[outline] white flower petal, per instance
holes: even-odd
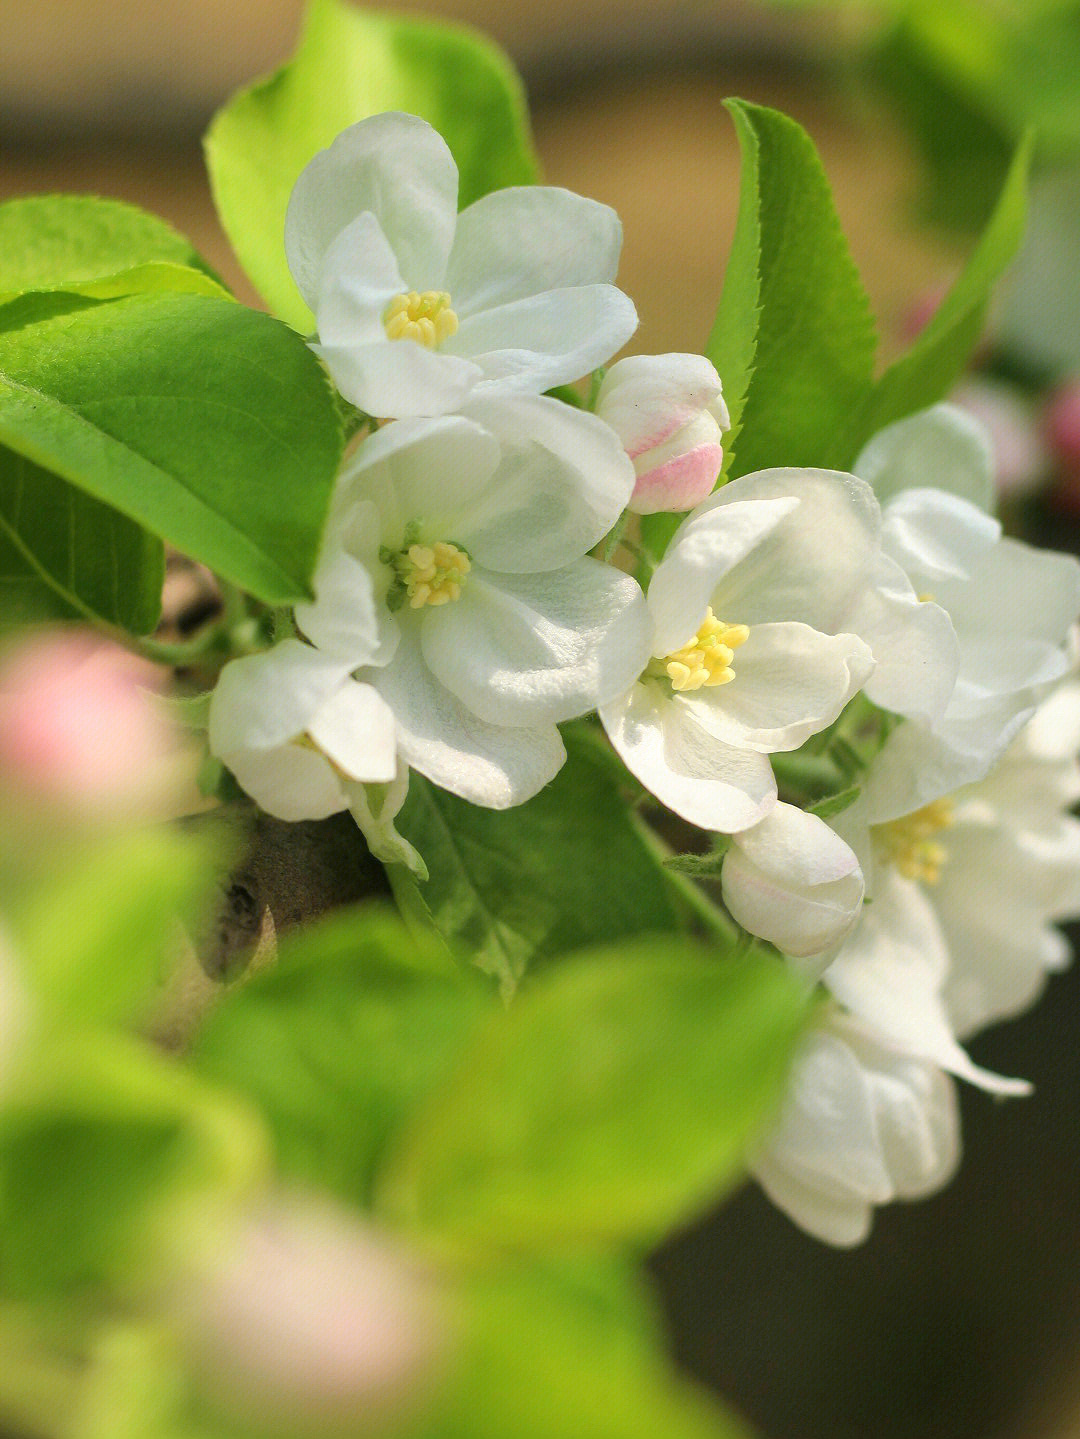
[[[770,753],[798,748],[808,737],[832,723],[873,670],[873,659],[867,646],[853,634],[823,635],[803,624],[787,623],[751,625],[749,636],[732,661],[736,678],[722,687],[700,689],[683,697],[697,722],[718,740]]]
[[[323,655],[296,640],[287,640],[267,651],[235,660],[224,666],[212,696],[209,720],[210,750],[232,768],[230,760],[242,751],[272,750],[305,732],[312,718],[343,681],[350,668],[349,662]]]
[[[228,762],[228,767],[239,785],[269,814],[289,822],[324,819],[345,809],[347,801],[340,777],[323,755],[298,744],[286,744],[274,750],[236,752]]]
[[[714,439],[726,422],[719,377],[711,362],[701,355],[673,353],[658,355],[635,355],[620,360],[607,371],[597,395],[596,414],[616,431],[627,453],[636,457],[663,444],[705,413],[712,424],[711,433]]]
[[[767,940],[786,954],[799,958],[821,954],[839,944],[859,917],[865,887],[858,859],[848,845],[820,818],[788,804],[778,803],[762,822],[736,835],[723,861],[721,880],[724,901],[735,920],[747,931]]]
[[[365,664],[387,662],[397,645],[397,625],[381,604],[377,605],[370,571],[366,565],[342,548],[335,547],[324,552],[314,576],[315,600],[298,604],[294,612],[298,628],[321,652],[349,661],[353,669]]]
[[[610,530],[629,501],[635,479],[632,465],[611,429],[597,418],[546,396],[470,396],[460,413],[494,433],[502,446],[500,465],[491,483],[461,503],[456,536],[476,562],[487,568],[508,573],[555,569],[581,557]]]
[[[714,509],[712,499],[696,509],[680,526],[650,581],[647,599],[656,629],[653,654],[664,656],[687,644],[700,625],[722,581],[725,600],[731,587],[730,572],[765,544],[771,535],[799,506],[798,498],[789,495],[725,505],[721,511]],[[744,616],[723,608],[716,613],[727,623],[745,623]]]
[[[925,592],[946,580],[967,577],[981,556],[1001,539],[1000,523],[969,502],[940,490],[913,488],[902,491],[887,504],[883,513],[882,541],[885,552],[900,565],[918,591]]]
[[[455,310],[461,318],[543,292],[614,282],[622,243],[622,226],[616,213],[607,206],[554,186],[507,187],[487,194],[463,210],[458,217],[456,236],[447,271],[445,288],[450,292]]]
[[[954,405],[940,404],[884,428],[867,444],[853,465],[854,473],[871,484],[882,505],[906,489],[928,487],[946,491],[990,513],[995,502],[993,449],[984,428],[971,416]]]
[[[364,676],[378,689],[394,713],[400,753],[408,764],[436,784],[472,803],[497,810],[523,803],[539,791],[560,769],[567,756],[556,726],[544,724],[519,728],[490,726],[468,710],[434,678],[413,646],[402,645],[392,665]]]
[[[651,626],[642,593],[632,578],[587,556],[562,569],[534,575],[494,574],[474,567],[455,602],[426,612],[420,629],[422,654],[434,675],[472,712],[491,724],[516,726],[560,722],[585,713],[630,686],[648,663]]]
[[[574,380],[604,363],[630,338],[637,326],[636,310],[628,297],[611,285],[593,285],[540,293],[463,319],[457,334],[444,343],[440,353],[446,357],[461,356],[475,362],[483,370],[482,393],[537,393]]]
[[[599,708],[599,716],[611,741],[631,773],[670,810],[703,829],[721,832],[742,830],[764,818],[776,802],[776,784],[767,758],[755,752],[723,744],[701,729],[678,698],[664,694],[658,684],[637,684],[617,699]]]
[[[1072,556],[1041,550],[1008,537],[981,556],[971,570],[970,582],[946,581],[935,593],[935,599],[948,611],[963,645],[983,637],[1000,637],[1002,649],[1019,647],[1031,639],[1062,648],[1067,634],[1080,612],[1080,563]]]
[[[385,702],[371,686],[348,680],[320,708],[308,724],[307,732],[334,765],[350,778],[366,782],[388,783],[394,779],[398,769],[393,716]]]
[[[328,149],[319,152],[301,174],[292,193],[285,221],[285,246],[291,273],[307,303],[315,309],[327,249],[341,230],[364,211],[373,213],[393,250],[407,287],[422,290],[441,287],[455,231],[457,203],[457,169],[445,141],[424,121],[413,115],[390,112],[366,118],[342,132]],[[365,265],[362,253],[356,259],[358,271]]]
[[[383,318],[389,302],[405,288],[395,257],[374,215],[365,211],[344,228],[332,241],[327,251],[319,290],[314,306],[319,339],[324,345],[350,347],[388,343]],[[357,257],[363,257],[362,268],[356,263]]]
[[[456,409],[483,376],[479,367],[469,360],[431,349],[409,339],[390,340],[385,338],[369,344],[351,345],[318,344],[311,346],[326,364],[340,393],[364,412],[380,417],[400,418],[446,414]]]

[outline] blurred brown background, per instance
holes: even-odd
[[[697,1374],[718,1387],[772,1439],[1003,1439],[1007,1435],[1054,1439],[1080,1434],[1072,1416],[1080,1325],[1077,1114],[1080,1092],[1075,1019],[1080,981],[1059,980],[1043,1007],[976,1045],[978,1061],[1035,1079],[1035,1100],[997,1107],[981,1095],[965,1095],[968,1155],[959,1181],[937,1200],[884,1212],[867,1247],[838,1255],[805,1238],[751,1190],[657,1258],[680,1354]],[[907,202],[914,174],[911,152],[888,116],[844,88],[831,61],[845,35],[835,16],[772,9],[746,0],[554,0],[533,7],[486,0],[431,0],[426,11],[483,26],[509,50],[526,76],[546,179],[609,202],[623,217],[626,236],[621,283],[637,302],[642,319],[636,349],[700,349],[711,322],[736,214],[739,154],[720,99],[733,93],[783,108],[809,129],[821,152],[845,227],[880,320],[887,351],[911,302],[950,273],[959,258],[941,236],[916,228]],[[125,197],[170,219],[246,299],[254,299],[215,224],[197,138],[230,89],[276,66],[292,49],[301,7],[297,0],[191,0],[185,5],[149,5],[131,0],[1,0],[0,28],[0,199],[53,188]]]

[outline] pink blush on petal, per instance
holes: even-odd
[[[706,444],[676,457],[639,477],[628,506],[631,511],[640,514],[689,511],[709,495],[715,486],[723,460],[723,448],[719,445]]]

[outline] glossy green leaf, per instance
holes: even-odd
[[[991,220],[966,266],[936,313],[907,352],[890,366],[849,417],[838,461],[841,468],[851,464],[867,441],[883,427],[945,398],[962,372],[983,331],[989,301],[995,285],[1019,249],[1024,233],[1027,209],[1027,180],[1033,140],[1029,136],[1017,151]]]
[[[876,341],[871,310],[839,223],[827,181],[810,138],[793,120],[775,111],[741,101],[729,101],[743,154],[740,214],[716,320],[706,350],[722,378],[736,434],[727,441],[730,477],[771,466],[834,466],[841,434],[852,409],[862,402],[871,385]]]
[[[437,941],[416,940],[391,913],[366,908],[341,914],[282,942],[277,965],[251,979],[217,1006],[198,1035],[192,1060],[201,1072],[254,1100],[273,1131],[282,1172],[361,1202],[367,1197],[372,1171],[388,1138],[420,1095],[434,1083],[468,1043],[470,1033],[494,1001],[471,976],[463,976]]]
[[[125,295],[147,289],[185,289],[224,296],[225,290],[187,240],[161,219],[121,201],[85,195],[41,195],[13,200],[0,205],[0,303],[23,292],[62,289],[103,296]]]
[[[461,207],[494,188],[533,182],[537,176],[521,83],[506,57],[487,38],[463,28],[384,12],[360,10],[340,0],[311,0],[300,45],[294,58],[278,72],[235,96],[215,119],[206,139],[207,158],[218,213],[236,252],[253,281],[274,312],[307,334],[314,324],[289,275],[281,240],[289,195],[301,170],[347,126],[372,114],[394,109],[420,115],[444,135],[459,166]]]
[[[5,1221],[0,1233],[0,1266],[7,1295],[17,1298],[100,1289],[101,1285],[153,1286],[169,1279],[179,1263],[197,1257],[197,1244],[215,1240],[218,1224],[227,1225],[230,1209],[267,1178],[268,1156],[261,1127],[246,1106],[213,1089],[183,1067],[136,1040],[117,1035],[68,1034],[37,1044],[33,1062],[8,1089],[0,1116],[0,1199]]]
[[[550,1248],[650,1243],[716,1199],[742,1173],[744,1152],[776,1104],[806,1014],[807,998],[779,961],[755,954],[741,959],[670,937],[597,951],[553,967],[522,992],[506,1014],[493,1014],[452,1077],[442,1082],[414,1118],[387,1161],[376,1202],[385,1218],[415,1226],[453,1247],[541,1252]]]
[[[103,302],[68,294],[31,294],[0,308],[0,443],[120,512],[269,604],[284,604],[307,596],[343,442],[328,382],[314,355],[292,331],[273,319],[230,302],[199,295],[160,293]]]
[[[162,543],[123,515],[10,450],[0,447],[0,583],[13,601],[21,593],[26,619],[93,617],[140,635],[153,631],[159,619],[164,560]]]
[[[568,761],[555,780],[525,805],[497,812],[476,807],[412,775],[408,799],[396,825],[418,851],[428,865],[429,879],[418,890],[440,932],[456,951],[499,980],[505,992],[513,989],[527,968],[588,944],[679,928],[679,915],[670,883],[657,858],[635,826],[602,751],[567,734]]]

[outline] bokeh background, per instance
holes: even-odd
[[[1080,1437],[1080,1047],[1077,1042],[1080,976],[1075,972],[1055,982],[1041,1007],[975,1043],[977,1062],[1035,1081],[1035,1099],[1003,1105],[965,1093],[966,1161],[954,1186],[936,1199],[883,1212],[868,1245],[840,1254],[808,1240],[751,1189],[657,1255],[654,1268],[666,1295],[677,1352],[692,1372],[720,1389],[771,1439],[987,1439]],[[608,202],[622,215],[626,236],[621,280],[643,319],[633,349],[700,350],[711,324],[735,219],[739,151],[720,100],[735,95],[780,107],[807,127],[820,150],[852,248],[881,324],[885,355],[899,347],[907,315],[954,273],[970,241],[917,219],[918,157],[890,107],[853,81],[843,58],[858,48],[866,21],[856,7],[812,9],[733,0],[430,0],[425,12],[481,26],[512,54],[528,85],[545,178]],[[230,90],[279,64],[294,47],[301,0],[190,0],[182,5],[113,0],[0,0],[0,199],[53,189],[118,196],[161,214],[186,233],[243,299],[257,303],[215,223],[198,138]],[[1043,542],[1076,548],[1076,521],[1051,508],[1034,514]]]

